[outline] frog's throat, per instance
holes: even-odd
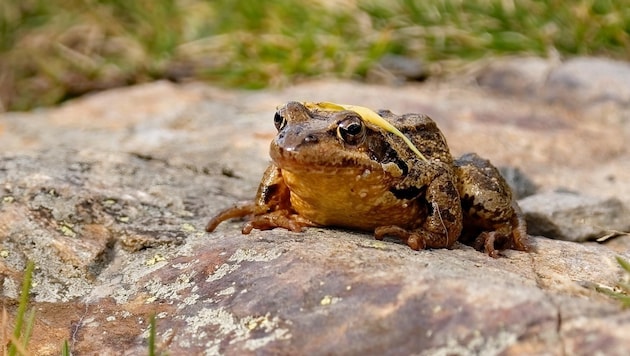
[[[359,106],[351,105],[339,104],[328,102],[320,102],[316,103],[312,102],[304,102],[303,105],[310,110],[317,109],[327,111],[339,111],[348,110],[356,112],[363,120],[394,134],[400,137],[416,155],[424,161],[428,163],[427,159],[410,140],[410,139],[394,126],[371,109]]]
[[[372,161],[370,165],[359,165],[355,164],[350,161],[340,161],[337,163],[330,163],[328,160],[326,163],[318,162],[315,164],[310,164],[289,155],[277,155],[272,153],[271,156],[273,162],[281,169],[291,171],[298,175],[298,172],[314,174],[337,174],[343,172],[351,171],[355,170],[361,174],[380,172],[384,173],[393,178],[398,178],[403,176],[403,170],[393,162],[383,163]]]

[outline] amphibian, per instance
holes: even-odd
[[[433,120],[426,115],[414,114],[396,115],[386,109],[377,113],[365,108],[325,103],[308,103],[290,102],[276,110],[273,120],[278,132],[270,146],[271,163],[264,174],[254,201],[240,203],[221,212],[209,221],[206,231],[213,231],[221,222],[231,218],[250,216],[242,231],[246,235],[253,229],[285,228],[297,232],[308,226],[334,226],[373,232],[377,240],[387,236],[400,239],[413,249],[451,247],[459,238],[496,257],[498,249],[510,248],[527,251],[525,222],[508,185],[494,166],[472,153],[454,161],[444,137]]]

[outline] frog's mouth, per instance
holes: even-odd
[[[342,172],[346,173],[351,172],[362,172],[366,170],[377,171],[382,170],[382,166],[378,162],[371,160],[366,156],[349,154],[345,155],[337,153],[333,154],[322,152],[318,149],[298,149],[290,150],[273,145],[270,150],[270,156],[273,161],[279,168],[296,172],[300,171],[305,172],[313,173],[334,174]]]
[[[291,171],[295,173],[322,174],[335,175],[333,174],[363,176],[366,174],[381,173],[389,177],[398,179],[407,175],[408,171],[408,167],[402,160],[390,160],[383,162],[378,161],[376,158],[372,158],[366,153],[359,150],[350,150],[336,149],[331,152],[323,146],[319,145],[310,145],[292,146],[288,148],[280,146],[273,140],[270,146],[270,156],[274,163],[281,169]]]

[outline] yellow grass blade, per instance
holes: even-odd
[[[327,111],[339,111],[348,110],[356,112],[363,120],[394,134],[400,137],[416,155],[424,161],[428,163],[427,159],[410,140],[407,136],[406,136],[390,123],[371,109],[359,106],[333,103],[329,102],[320,102],[316,103],[310,102],[305,102],[302,104],[309,109],[317,109]]]

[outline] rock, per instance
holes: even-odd
[[[537,186],[528,176],[517,167],[512,167],[502,166],[498,168],[501,174],[505,179],[508,184],[512,190],[515,199],[521,199],[531,195],[535,194],[537,190]]]
[[[476,81],[482,87],[487,88],[505,95],[536,96],[544,86],[550,72],[555,65],[553,61],[537,57],[518,57],[492,61],[489,65],[482,67],[476,75]]]
[[[571,110],[581,111],[577,116],[598,118],[600,123],[630,123],[630,64],[626,62],[604,58],[584,57],[572,58],[560,63],[556,61],[530,57],[518,57],[493,61],[479,69],[475,76],[478,84],[482,87],[497,93],[527,97],[528,99],[543,100],[555,105],[559,104]]]
[[[422,81],[426,79],[428,75],[426,68],[421,61],[411,58],[398,55],[390,55],[392,54],[383,56],[372,68],[368,70],[366,77],[366,81],[370,83],[375,83],[387,85],[400,85],[410,81]]]
[[[187,220],[195,213],[188,211],[188,206],[202,207],[200,188],[205,192],[213,186],[202,176],[183,169],[170,167],[163,162],[146,160],[130,154],[118,154],[84,151],[53,150],[40,155],[22,156],[5,156],[0,159],[0,176],[4,183],[0,208],[0,234],[3,238],[3,246],[10,251],[4,262],[18,271],[23,267],[25,259],[36,260],[40,276],[37,300],[50,302],[67,301],[84,295],[93,287],[93,281],[112,260],[115,245],[133,251],[168,244],[180,244],[189,232]],[[16,297],[14,288],[6,294]],[[182,191],[176,193],[177,180]]]
[[[556,271],[558,265],[582,278],[613,282],[617,267],[612,264],[602,264],[601,255],[605,248],[595,245],[577,250],[566,243],[541,239],[539,247],[565,253],[563,258],[552,261],[535,254],[536,271],[523,267],[531,262],[531,255],[510,252],[509,258],[493,259],[461,246],[454,250],[439,250],[415,252],[400,244],[376,242],[368,235],[312,228],[304,235],[275,230],[242,236],[232,223],[211,236],[193,239],[183,256],[170,258],[158,269],[138,279],[123,282],[133,301],[141,290],[141,300],[156,305],[162,316],[158,321],[158,335],[168,335],[168,330],[177,330],[170,349],[174,353],[199,353],[209,349],[212,353],[245,354],[264,352],[326,354],[342,351],[347,354],[374,353],[407,354],[415,350],[428,353],[484,354],[523,349],[562,353],[564,325],[588,312],[594,320],[600,321],[598,326],[580,325],[574,329],[590,331],[592,340],[610,336],[608,350],[620,352],[625,343],[625,335],[607,331],[605,323],[626,328],[627,319],[613,317],[616,306],[605,303],[605,299]],[[598,267],[586,274],[581,267],[570,265],[572,259],[581,259],[586,254],[585,264],[596,263]],[[97,337],[103,329],[87,325],[82,329],[84,338]],[[532,278],[563,280],[562,284],[550,282],[549,290],[541,289]],[[99,321],[111,314],[106,307],[100,307]],[[568,291],[590,297],[569,298]]]
[[[585,196],[569,192],[553,192],[549,193],[538,194],[522,199],[519,203],[526,217],[529,234],[570,241],[579,242],[601,238],[613,233],[630,231],[630,210],[620,200],[613,198],[604,199],[593,197]]]
[[[558,100],[568,105],[576,105],[583,106],[599,102],[612,101],[617,104],[626,105],[630,104],[630,63],[604,58],[573,58],[552,70],[549,74],[546,84],[546,96],[548,100]]]
[[[311,228],[299,234],[278,230],[240,234],[241,221],[224,223],[211,235],[202,230],[211,215],[237,201],[252,198],[268,161],[268,145],[275,132],[272,119],[275,106],[289,100],[331,100],[402,112],[428,112],[441,127],[455,155],[474,150],[497,165],[516,167],[545,192],[563,186],[600,199],[630,197],[627,134],[621,122],[594,126],[592,118],[534,97],[526,101],[451,83],[429,83],[395,88],[336,81],[313,81],[279,91],[244,92],[224,90],[193,83],[182,85],[161,82],[110,91],[67,102],[64,106],[28,113],[0,114],[0,278],[11,324],[23,268],[28,258],[37,262],[31,299],[37,317],[29,350],[34,354],[58,354],[64,339],[68,341],[74,354],[147,354],[148,318],[157,314],[157,343],[173,354],[293,354],[297,353],[480,354],[584,354],[598,351],[623,356],[630,346],[626,331],[630,326],[630,311],[622,311],[616,301],[596,291],[593,286],[615,286],[622,276],[614,257],[630,258],[630,239],[619,238],[608,244],[570,242],[531,236],[534,252],[504,251],[497,260],[466,246],[416,252],[394,241],[375,241],[371,235],[328,228]]]

